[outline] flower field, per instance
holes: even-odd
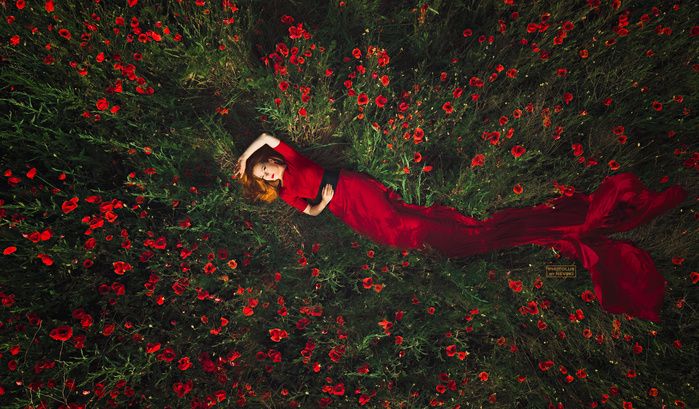
[[[312,1],[252,0],[0,0],[0,172],[0,408],[432,408],[699,408],[699,275],[696,202],[699,164],[699,7],[691,1],[381,0]],[[479,220],[504,208],[533,206],[558,197],[593,191],[605,177],[631,171],[656,192],[678,183],[690,193],[684,204],[633,230],[612,235],[648,251],[668,283],[660,323],[601,310],[587,271],[552,248],[529,245],[461,259],[449,259],[430,249],[409,250],[382,246],[352,231],[328,211],[311,218],[279,201],[268,204],[245,201],[232,170],[238,157],[261,132],[270,132],[324,167],[365,172],[397,192],[407,203],[449,205]],[[545,274],[547,266],[575,265],[575,278],[556,278]]]

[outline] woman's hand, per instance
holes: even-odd
[[[234,178],[238,178],[242,177],[245,171],[246,165],[246,160],[245,158],[241,156],[237,161],[234,172]]]
[[[326,184],[322,192],[322,199],[326,204],[330,202],[334,194],[334,192],[331,184]]]

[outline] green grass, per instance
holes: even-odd
[[[697,333],[696,247],[697,125],[696,6],[634,1],[590,7],[593,2],[353,1],[318,4],[306,1],[242,1],[234,12],[222,2],[139,2],[132,7],[105,1],[86,5],[57,2],[52,13],[40,2],[9,2],[4,11],[0,81],[0,157],[0,248],[8,250],[0,270],[0,405],[4,407],[202,407],[210,405],[260,407],[506,407],[695,407],[699,401],[695,383],[699,346]],[[576,192],[592,193],[607,176],[633,171],[653,191],[681,183],[690,198],[677,208],[632,231],[610,235],[648,250],[668,282],[660,324],[608,313],[580,296],[593,286],[583,266],[547,248],[529,245],[451,260],[430,249],[401,252],[358,235],[327,211],[311,218],[282,203],[260,204],[246,202],[232,173],[238,157],[262,131],[271,132],[324,167],[365,172],[400,194],[407,203],[449,205],[481,221],[500,209],[533,206],[560,196],[554,183],[573,186]],[[544,277],[546,264],[577,264],[577,278],[560,280]],[[51,338],[52,329],[70,325],[74,334],[65,343]],[[553,44],[565,21],[574,24],[561,45]],[[289,28],[301,25],[310,37],[291,39]],[[134,267],[121,276],[113,268],[117,260]],[[288,332],[279,343],[269,339],[274,327]],[[65,214],[63,202],[78,197],[78,208]],[[445,352],[450,345],[469,355],[462,360]],[[528,25],[543,23],[551,25],[543,32],[528,32]],[[51,238],[34,242],[30,234],[49,230]],[[180,398],[174,390],[189,382],[194,387]],[[622,145],[613,129],[623,125],[627,141]],[[623,15],[628,15],[627,36],[618,35]],[[522,281],[522,293],[510,290],[509,280]],[[540,307],[535,315],[521,309],[532,301]],[[169,363],[159,354],[172,347],[175,359]],[[290,52],[273,64],[282,42]],[[184,356],[193,363],[186,371],[177,367]],[[573,152],[573,144],[581,144],[583,164]],[[359,107],[357,96],[365,92],[370,103]],[[510,152],[515,145],[527,149],[520,158]],[[485,156],[484,166],[471,166],[479,153]],[[304,63],[289,59],[295,46]],[[498,144],[482,138],[499,132]],[[51,256],[53,265],[43,264],[40,254]],[[555,364],[545,372],[539,365],[549,360]],[[375,103],[378,95],[387,98],[384,108]],[[104,111],[96,103],[104,97],[109,105]],[[455,110],[448,115],[442,107],[448,101]],[[578,321],[570,318],[578,309],[585,317]]]

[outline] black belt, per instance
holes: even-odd
[[[339,170],[333,170],[325,169],[322,178],[318,191],[316,198],[312,201],[307,202],[311,205],[315,205],[320,203],[322,199],[322,192],[325,185],[330,184],[332,185],[334,191],[336,191],[338,181],[339,177]]]

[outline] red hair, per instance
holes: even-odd
[[[246,161],[245,171],[239,180],[243,188],[243,196],[253,201],[257,201],[272,202],[278,198],[278,188],[281,180],[271,181],[266,181],[253,175],[253,168],[258,164],[271,160],[279,164],[286,165],[286,162],[281,154],[280,154],[267,145],[264,145],[253,153]]]

